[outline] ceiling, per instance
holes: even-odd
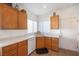
[[[23,3],[21,4],[20,2],[20,5],[24,7],[30,11],[32,13],[36,15],[43,15],[52,11],[57,10],[55,9],[60,9],[66,7],[74,5],[76,5],[76,3]]]

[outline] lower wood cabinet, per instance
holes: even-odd
[[[16,56],[17,54],[17,44],[13,44],[2,48],[2,55],[5,56]]]
[[[15,50],[11,50],[13,51],[3,52],[3,56],[17,56],[17,51]]]
[[[27,44],[27,40],[23,41],[13,44],[3,47],[2,48],[2,53],[0,51],[0,56],[2,54],[2,56],[26,56],[28,54],[27,50],[28,52],[27,46],[28,48]]]
[[[57,38],[52,38],[52,50],[58,51],[59,49],[59,39]]]
[[[45,47],[49,49],[51,49],[52,45],[52,42],[51,37],[47,37],[43,38],[45,39]]]
[[[25,46],[20,46],[22,47],[18,47],[18,56],[26,56],[27,54],[27,50]]]
[[[59,38],[53,37],[36,37],[36,48],[46,48],[57,51],[59,50]]]
[[[28,49],[27,48],[27,41],[21,41],[23,42],[19,42],[18,45],[18,56],[26,56],[27,54]]]
[[[36,48],[44,48],[45,46],[45,42],[43,41],[45,41],[44,38],[45,37],[36,37]]]

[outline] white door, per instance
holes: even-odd
[[[75,25],[76,29],[75,27],[76,31],[75,29],[76,33],[76,48],[79,53],[79,17],[77,17],[76,22],[76,27]]]
[[[79,34],[77,34],[77,39],[76,48],[79,53]]]

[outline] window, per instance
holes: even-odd
[[[37,22],[35,21],[33,21],[33,31],[34,33],[37,32]]]
[[[37,32],[37,22],[32,20],[28,20],[28,28],[27,33],[33,33]]]

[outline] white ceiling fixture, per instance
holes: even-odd
[[[63,8],[70,6],[77,5],[75,4],[79,5],[76,3],[19,3],[19,5],[21,5],[25,8],[23,9],[27,9],[32,13],[39,16],[41,15],[45,15],[45,14],[53,12],[55,10]]]
[[[44,5],[42,6],[45,8],[48,6]]]

